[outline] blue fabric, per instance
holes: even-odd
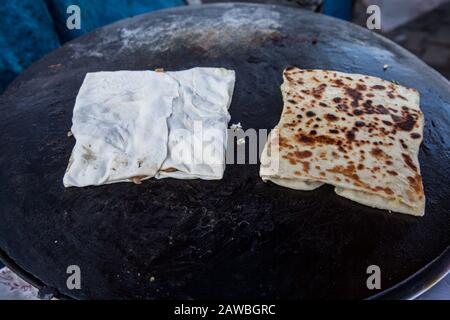
[[[185,4],[184,0],[46,0],[49,8],[55,20],[55,24],[62,41],[66,42],[94,29],[102,26],[122,19],[151,11]],[[69,30],[66,26],[66,22],[68,15],[66,11],[69,5],[79,5],[81,12],[81,30]]]
[[[353,0],[325,0],[323,5],[323,9],[322,11],[324,14],[339,18],[345,20],[349,21],[352,19],[353,11]]]
[[[49,52],[59,47],[62,43],[75,38],[98,27],[129,17],[159,9],[185,4],[184,0],[19,0],[0,0],[0,15],[1,19],[0,30],[0,94],[13,79],[32,63]],[[71,5],[78,5],[81,10],[81,30],[70,30],[65,26],[69,16],[66,9]]]
[[[1,19],[0,30],[0,94],[9,82],[33,62],[43,56],[50,51],[60,46],[59,39],[53,26],[53,22],[44,0],[30,0],[12,1],[0,1],[0,15]]]
[[[9,46],[1,33],[0,34],[0,48],[1,52],[0,59],[0,94],[3,92],[9,82],[10,82],[22,71],[22,66],[18,62],[18,60],[14,53],[10,50]]]

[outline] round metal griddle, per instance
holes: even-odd
[[[141,16],[120,22],[84,36],[55,51],[31,67],[11,85],[0,101],[0,170],[1,191],[0,247],[6,263],[39,285],[60,294],[75,298],[150,298],[365,298],[378,294],[384,297],[412,297],[449,270],[450,256],[445,250],[450,244],[450,155],[450,85],[444,78],[402,48],[375,34],[350,24],[310,12],[284,7],[258,5],[224,4],[172,9]],[[222,181],[150,180],[139,186],[125,183],[84,189],[64,189],[62,179],[75,141],[68,137],[75,98],[86,73],[95,71],[156,69],[180,70],[198,66],[236,69],[237,81],[231,111],[232,123],[241,122],[245,128],[273,128],[278,122],[282,107],[280,88],[283,69],[289,65],[367,74],[396,81],[419,90],[422,98],[421,107],[426,116],[425,137],[420,156],[427,199],[426,217],[419,218],[372,209],[338,197],[328,185],[311,192],[298,192],[262,182],[258,175],[259,165],[228,165]],[[382,273],[382,291],[371,291],[366,288],[367,268],[378,264]],[[78,265],[81,269],[82,290],[70,291],[66,286],[68,265]],[[392,67],[383,72],[384,64]]]

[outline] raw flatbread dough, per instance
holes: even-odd
[[[196,68],[178,72],[127,71],[91,73],[87,74],[76,100],[74,111],[72,132],[76,141],[63,182],[66,187],[81,187],[121,182],[139,182],[154,177],[221,179],[225,168],[225,153],[226,129],[230,117],[228,111],[232,96],[235,78],[234,71],[215,68]],[[193,146],[205,145],[217,152],[212,156],[216,162],[204,160],[192,163],[189,159],[177,157],[179,149],[193,149],[192,136],[196,138],[198,143]],[[212,140],[208,135],[199,135],[191,129],[200,124],[204,132],[214,128],[220,138]],[[203,151],[207,156],[211,153]],[[178,134],[183,130],[184,134]]]
[[[193,70],[177,72],[170,72],[166,74],[179,83],[179,96],[174,100],[173,113],[168,122],[169,130],[168,155],[156,177],[160,179],[169,177],[181,179],[189,179],[200,178],[206,180],[213,180],[222,179],[225,168],[225,154],[227,139],[227,128],[231,117],[228,111],[234,90],[235,76],[233,70],[198,68]]]
[[[420,97],[417,91],[377,78],[362,75],[320,70],[303,70],[296,68],[289,68],[284,71],[284,82],[282,89],[285,104],[280,122],[270,135],[262,155],[260,175],[266,181],[297,190],[312,190],[324,184],[336,185],[336,193],[341,196],[368,206],[412,215],[423,216],[425,207],[425,200],[418,158],[419,148],[422,141],[424,118],[420,108]]]

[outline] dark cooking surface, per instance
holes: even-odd
[[[0,100],[0,175],[1,187],[0,248],[19,266],[49,286],[75,298],[318,298],[363,298],[376,293],[366,289],[366,268],[373,264],[381,266],[383,290],[394,285],[417,271],[444,251],[450,244],[450,183],[450,89],[447,81],[409,53],[383,38],[350,24],[292,8],[236,4],[175,9],[146,15],[121,22],[83,37],[54,52],[33,66],[14,83]],[[371,209],[340,198],[327,186],[312,192],[299,192],[264,183],[258,178],[258,165],[228,165],[223,181],[202,181],[152,180],[141,185],[119,184],[82,189],[63,189],[62,178],[75,140],[66,136],[70,128],[74,101],[86,72],[129,69],[136,70],[161,68],[179,70],[197,66],[226,67],[237,71],[237,83],[231,111],[233,123],[241,122],[245,128],[271,128],[278,122],[282,106],[280,88],[282,71],[287,65],[362,73],[396,80],[405,85],[417,88],[422,96],[421,107],[426,116],[425,137],[420,156],[427,199],[426,217],[418,218]],[[66,267],[75,264],[82,269],[82,291],[66,290]],[[383,72],[384,63],[393,67]]]

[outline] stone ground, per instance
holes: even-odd
[[[410,51],[416,55],[439,72],[448,79],[450,79],[450,0],[436,9],[390,32],[382,35],[387,37]],[[354,18],[354,23],[365,26],[366,17],[365,12],[365,8],[359,0],[355,7]]]
[[[436,9],[398,28],[391,32],[382,34],[412,52],[447,78],[450,79],[450,0]],[[239,0],[239,2],[249,2],[278,4],[292,6],[308,7],[310,9],[315,9],[320,0]],[[355,6],[353,22],[364,27],[367,20],[366,9],[361,0],[357,0]],[[224,0],[203,0],[202,3],[210,3],[225,2]]]

